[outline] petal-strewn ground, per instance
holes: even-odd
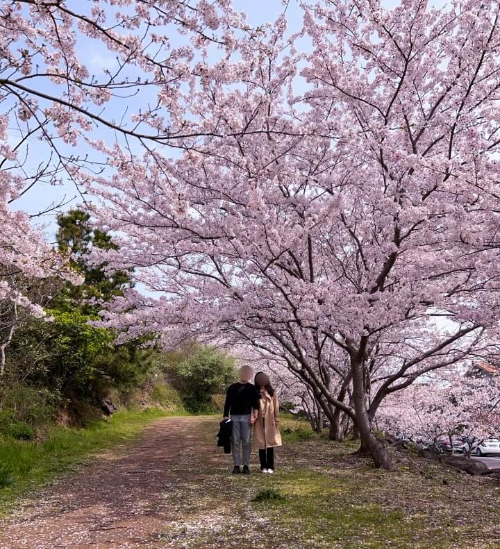
[[[217,547],[290,549],[312,547],[346,548],[427,547],[436,543],[445,548],[500,548],[499,522],[500,482],[472,478],[446,470],[435,464],[409,459],[401,460],[395,473],[374,470],[369,462],[348,455],[351,449],[322,440],[293,436],[278,455],[279,470],[273,478],[258,474],[256,464],[251,477],[229,475],[231,460],[215,447],[216,420],[212,418],[183,417],[162,419],[149,426],[138,441],[115,449],[77,472],[63,477],[25,502],[12,517],[0,523],[0,547],[34,549],[63,548],[208,548]],[[252,501],[263,489],[284,498],[258,503]]]

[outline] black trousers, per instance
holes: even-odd
[[[266,450],[259,450],[259,457],[261,469],[274,469],[274,448],[271,447]]]

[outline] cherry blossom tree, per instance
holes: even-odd
[[[13,0],[0,3],[0,102],[2,109],[0,120],[0,302],[2,308],[2,336],[0,340],[0,372],[5,364],[5,351],[23,314],[44,315],[41,306],[28,298],[21,288],[27,279],[62,275],[76,283],[78,279],[65,269],[65,258],[55,253],[41,233],[32,227],[33,218],[63,206],[65,201],[51,203],[30,217],[18,209],[19,200],[37,186],[51,187],[70,180],[85,200],[74,173],[83,168],[99,173],[103,170],[102,157],[93,154],[89,141],[96,133],[111,140],[121,137],[124,148],[132,138],[139,143],[164,143],[191,135],[188,119],[182,106],[182,86],[189,82],[196,46],[200,50],[223,40],[231,41],[231,26],[239,23],[238,15],[228,8],[226,26],[216,35],[219,24],[214,6],[203,0],[192,7],[189,2],[108,0],[75,3],[49,0]],[[179,34],[190,32],[193,36],[193,43],[172,47],[167,37],[169,24],[175,26]],[[109,68],[105,64],[92,74],[88,49],[96,51],[98,58],[110,59]],[[128,113],[129,105],[145,95],[143,108]],[[161,116],[161,108],[167,108],[168,116]]]
[[[68,258],[57,252],[45,240],[41,232],[32,228],[28,214],[18,211],[11,211],[8,204],[16,198],[15,187],[8,187],[9,181],[4,179],[4,186],[0,185],[0,260],[0,376],[4,373],[6,358],[6,349],[10,345],[15,331],[27,316],[45,317],[43,306],[49,298],[54,284],[41,282],[47,280],[62,278],[77,284],[81,282],[79,276],[67,267]]]
[[[104,324],[124,330],[124,338],[157,331],[166,346],[187,339],[225,340],[230,345],[251,345],[282,363],[309,386],[317,402],[341,411],[354,423],[366,450],[380,467],[392,468],[389,455],[374,437],[372,423],[384,398],[410,386],[420,377],[486,351],[497,334],[498,301],[497,234],[498,111],[498,6],[494,1],[460,0],[439,11],[418,0],[405,0],[396,9],[383,9],[380,2],[364,0],[320,1],[303,5],[304,25],[297,35],[287,33],[285,12],[276,22],[252,29],[228,2],[96,1],[90,13],[74,13],[65,2],[12,2],[4,13],[12,39],[5,44],[10,56],[0,84],[18,117],[39,132],[75,185],[102,201],[88,206],[103,230],[114,232],[120,252],[94,257],[116,269],[134,268],[137,281],[150,291],[144,295],[133,289],[102,316]],[[117,56],[117,70],[100,79],[90,75],[76,55],[75,44],[80,35],[99,41]],[[126,110],[100,112],[114,100],[139,90],[145,94]],[[83,144],[95,154],[93,167],[90,159],[58,151],[59,139],[69,147]],[[186,42],[174,48],[164,36],[181,31]],[[19,53],[16,42],[27,36],[27,48]],[[101,127],[113,137],[103,139],[94,130]]]
[[[499,436],[500,412],[498,405],[500,390],[500,378],[467,378],[462,370],[454,370],[431,377],[394,394],[385,400],[377,416],[376,423],[380,429],[393,433],[400,432],[413,436],[417,435],[427,441],[435,441],[442,437],[462,436],[469,441],[468,449],[463,455],[470,454],[472,443],[490,436]]]
[[[226,337],[261,349],[280,360],[312,386],[316,395],[349,416],[356,426],[363,446],[380,466],[391,468],[390,458],[374,437],[371,423],[378,407],[388,395],[411,385],[419,376],[451,365],[487,348],[487,342],[495,337],[498,300],[496,258],[498,141],[498,6],[493,2],[456,2],[450,9],[436,10],[425,3],[409,0],[393,10],[383,9],[379,3],[349,0],[304,6],[304,28],[299,37],[287,38],[284,18],[255,32],[241,29],[236,44],[225,44],[224,64],[204,59],[202,71],[191,82],[189,105],[192,134],[217,125],[217,133],[183,140],[183,154],[173,159],[159,149],[140,155],[102,144],[101,152],[116,175],[90,178],[80,173],[81,184],[103,199],[103,208],[95,214],[102,226],[116,232],[121,253],[107,258],[117,268],[136,267],[139,281],[163,297],[142,297],[134,292],[116,303],[116,309],[103,318],[110,324],[128,330],[131,337],[142,331],[159,331],[169,345],[184,337]],[[318,373],[322,368],[350,381],[352,401],[342,400]],[[293,42],[306,37],[312,42],[311,52],[299,53]],[[386,355],[384,375],[372,376]],[[304,80],[306,91],[298,91],[298,76]],[[127,312],[132,302],[139,308],[132,316]],[[346,362],[347,374],[338,370]]]

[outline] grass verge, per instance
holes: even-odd
[[[500,485],[492,480],[459,474],[436,463],[426,461],[412,455],[395,453],[396,471],[388,472],[374,468],[370,460],[351,455],[358,445],[351,441],[341,444],[329,441],[323,435],[307,434],[307,426],[297,423],[288,425],[292,432],[284,435],[284,445],[277,453],[277,473],[272,476],[263,475],[253,478],[255,494],[274,492],[283,496],[278,500],[271,497],[251,498],[253,508],[281,531],[300,532],[302,547],[337,549],[385,549],[389,547],[404,549],[422,549],[435,545],[449,549],[467,549],[474,546],[483,549],[500,549],[500,536],[497,529],[500,519],[500,509],[497,502],[500,495]]]
[[[401,511],[385,508],[380,504],[368,501],[363,498],[354,498],[349,495],[357,488],[350,479],[343,482],[339,479],[335,480],[319,472],[293,469],[277,474],[271,481],[273,488],[262,489],[262,493],[270,492],[279,494],[280,498],[264,497],[253,499],[260,511],[281,528],[291,531],[295,528],[299,528],[303,538],[312,547],[328,547],[357,548],[362,546],[374,549],[384,549],[389,546],[400,547],[422,547],[409,541],[408,536],[422,531],[424,526],[420,518],[405,517]]]
[[[177,412],[168,412],[154,408],[143,411],[118,411],[109,419],[96,422],[84,428],[54,427],[43,442],[26,442],[8,438],[0,442],[0,482],[4,479],[0,486],[0,514],[6,512],[18,497],[64,473],[70,471],[77,465],[89,459],[98,452],[129,440],[137,436],[147,424],[156,419],[167,416],[182,415]]]

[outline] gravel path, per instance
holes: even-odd
[[[147,428],[139,440],[101,456],[93,464],[81,468],[77,473],[63,477],[26,502],[14,516],[0,524],[0,548],[46,549],[51,548],[146,548],[173,547],[178,548],[253,547],[305,547],[298,542],[294,544],[292,535],[273,531],[274,527],[264,518],[256,515],[249,503],[255,492],[255,479],[229,476],[230,458],[215,447],[214,438],[217,426],[213,418],[163,418]]]

